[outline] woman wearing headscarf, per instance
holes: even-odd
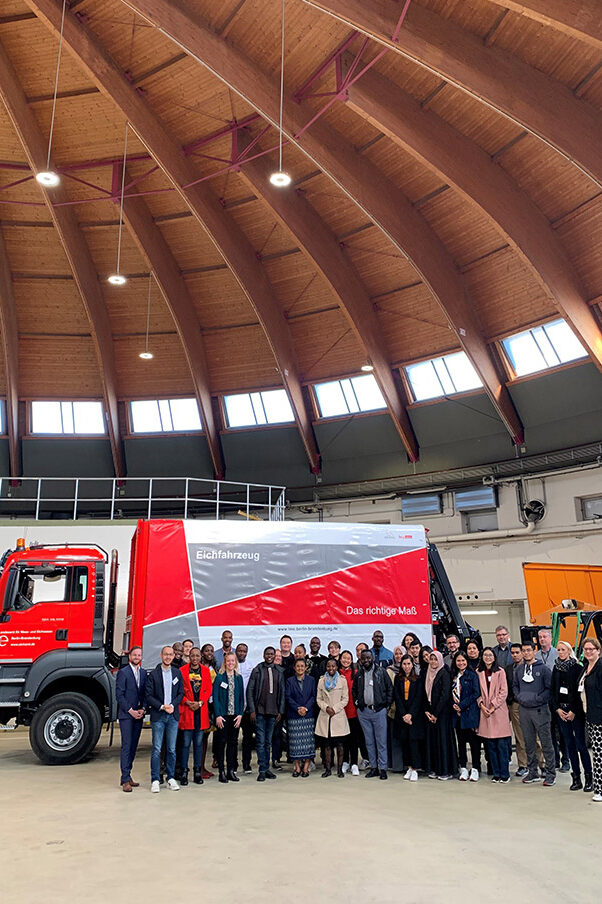
[[[343,747],[344,739],[349,733],[349,726],[345,710],[349,700],[348,684],[346,679],[339,674],[337,660],[330,658],[326,664],[326,673],[319,679],[317,693],[317,703],[320,710],[315,729],[315,734],[324,739],[324,771],[321,777],[327,777],[331,775],[333,759],[333,749],[337,750],[337,777],[344,777],[343,764]]]
[[[558,725],[564,738],[571,765],[573,782],[570,787],[571,792],[583,789],[586,793],[592,791],[592,766],[585,735],[585,716],[582,700],[578,690],[578,686],[582,668],[575,657],[572,646],[567,641],[559,641],[557,647],[558,655],[552,671],[551,696],[552,707],[558,716]],[[580,760],[583,767],[585,782],[581,781]]]
[[[425,683],[426,706],[425,710],[426,722],[426,764],[429,777],[445,781],[453,777],[457,767],[457,761],[451,723],[451,678],[449,670],[445,667],[442,654],[438,651],[433,651],[429,657],[429,666],[426,672]]]
[[[424,688],[423,683],[415,671],[413,659],[407,654],[402,657],[399,672],[394,682],[395,720],[394,730],[399,738],[402,754],[402,767],[405,771],[404,779],[411,781],[418,781],[418,770],[422,765],[421,748],[425,730],[424,701]]]
[[[480,719],[478,733],[481,737],[486,739],[493,774],[492,781],[498,783],[510,783],[509,765],[511,754],[511,728],[507,703],[508,688],[505,671],[497,663],[494,651],[491,647],[484,647],[482,655],[482,661],[478,671],[480,694],[478,701],[480,712]]]
[[[403,772],[403,760],[400,737],[398,733],[395,729],[395,703],[394,699],[387,711],[387,728],[389,760],[390,767],[393,772]],[[396,676],[400,673],[401,662],[404,652],[402,646],[395,646],[393,652],[393,663],[386,669],[393,686],[394,686]]]
[[[588,729],[592,747],[593,757],[593,802],[602,802],[602,676],[601,643],[595,637],[587,637],[583,644],[583,654],[586,662],[579,681],[579,692],[582,696]]]

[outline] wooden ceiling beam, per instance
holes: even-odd
[[[599,0],[488,0],[488,2],[507,9],[581,40],[600,50],[602,46],[602,11]]]
[[[341,309],[347,318],[374,369],[374,376],[381,390],[395,427],[411,461],[418,461],[418,445],[406,408],[408,400],[402,396],[393,376],[390,363],[385,353],[385,341],[369,295],[352,263],[333,233],[300,191],[283,191],[269,183],[270,165],[264,156],[245,163],[240,172],[242,177],[264,202],[284,227],[291,232],[313,266],[320,272],[339,300]]]
[[[143,198],[125,197],[123,210],[124,220],[136,244],[149,266],[170,311],[188,363],[216,478],[223,479],[225,470],[218,429],[214,416],[209,381],[209,372],[200,327],[192,299],[178,265],[158,226],[154,222],[151,214]]]
[[[423,110],[420,104],[398,86],[371,70],[348,89],[348,105],[439,176],[489,217],[530,267],[547,295],[553,300],[559,312],[571,327],[598,368],[602,371],[602,332],[588,304],[587,296],[559,238],[544,215],[519,187],[504,169],[492,161],[489,155],[475,143],[432,112]]]
[[[576,98],[568,87],[506,51],[495,47],[486,47],[479,37],[417,3],[412,3],[396,41],[392,37],[399,15],[399,5],[386,0],[303,0],[309,5],[325,12],[399,53],[484,102],[544,141],[576,165],[602,186],[602,119],[598,111],[584,101]]]
[[[291,140],[327,174],[382,231],[415,268],[446,316],[449,326],[473,364],[493,404],[515,443],[523,443],[523,428],[502,376],[483,338],[476,314],[465,283],[449,252],[424,218],[413,207],[404,194],[367,159],[358,155],[350,144],[322,121],[314,122],[308,130],[304,130],[310,114],[292,100],[285,100],[283,108],[283,130]],[[189,11],[171,0],[123,0],[128,6],[159,29],[244,99],[274,126],[279,122],[279,90],[274,82],[237,48],[221,39]],[[26,0],[29,6],[40,6],[40,0]]]
[[[289,329],[266,273],[245,235],[205,182],[198,182],[198,172],[135,88],[126,79],[123,72],[100,44],[92,32],[67,11],[64,25],[64,44],[98,87],[122,112],[141,141],[175,187],[224,259],[255,311],[274,355],[279,373],[288,394],[312,473],[320,471],[320,457],[312,425],[312,413],[303,390]],[[57,35],[60,30],[62,4],[56,0],[26,0],[27,6]]]
[[[6,430],[8,437],[10,478],[16,478],[22,475],[18,425],[19,387],[18,332],[17,318],[10,265],[1,229],[0,230],[0,322],[4,359],[6,390]]]
[[[123,453],[118,413],[117,382],[111,325],[94,264],[83,234],[79,228],[74,208],[69,206],[55,206],[69,199],[63,185],[50,189],[40,187],[70,267],[90,323],[103,389],[107,430],[111,448],[116,477],[125,477]],[[47,145],[4,48],[0,43],[0,95],[28,160],[31,170],[36,173],[47,169]]]

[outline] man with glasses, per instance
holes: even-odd
[[[451,634],[446,637],[446,645],[448,652],[444,657],[444,663],[450,670],[453,663],[453,658],[460,648],[460,640],[457,634]]]
[[[508,666],[513,665],[513,659],[511,653],[511,647],[510,636],[508,628],[503,625],[499,625],[495,631],[497,641],[497,645],[492,649],[496,657],[496,661],[500,668],[505,670]]]

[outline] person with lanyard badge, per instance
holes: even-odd
[[[167,786],[170,790],[179,791],[179,786],[175,778],[176,752],[176,743],[179,720],[179,707],[184,695],[183,681],[180,671],[172,666],[174,655],[173,648],[168,645],[161,649],[161,662],[148,674],[145,689],[145,702],[150,711],[152,735],[151,770],[151,792],[159,793],[160,787],[161,748],[165,737],[166,745],[166,760]]]
[[[184,696],[180,712],[179,728],[182,735],[182,741],[180,755],[180,785],[188,786],[189,760],[190,748],[193,747],[193,780],[195,784],[203,784],[202,769],[202,752],[205,733],[209,728],[209,718],[208,705],[212,692],[212,683],[209,669],[201,663],[201,650],[193,646],[189,653],[189,662],[180,669],[184,685]]]
[[[582,699],[593,755],[593,802],[602,802],[602,662],[600,661],[602,646],[596,638],[587,638],[583,645],[583,652],[586,663],[579,680],[578,689]]]
[[[251,720],[256,730],[256,742],[259,773],[256,781],[263,782],[267,779],[276,779],[276,775],[269,770],[272,739],[274,728],[280,721],[285,708],[284,678],[282,669],[275,665],[275,648],[270,646],[265,648],[263,661],[253,669],[247,687],[247,704]]]
[[[245,706],[245,710],[241,724],[242,738],[242,756],[243,772],[246,774],[251,774],[251,761],[253,734],[253,726],[251,722],[248,707]],[[243,681],[245,700],[246,703],[246,692],[253,665],[248,658],[248,646],[244,643],[239,643],[236,647],[235,653],[238,661],[238,669]],[[234,770],[238,772],[238,759]]]
[[[314,708],[316,701],[316,683],[313,677],[307,673],[306,655],[300,655],[295,662],[295,674],[286,680],[285,693],[287,706],[289,745],[289,753],[293,763],[293,777],[309,777],[310,763],[315,755]]]
[[[352,688],[353,701],[358,711],[358,715],[365,738],[370,767],[365,774],[366,779],[378,776],[383,780],[387,779],[388,754],[387,745],[387,718],[386,711],[393,699],[393,687],[385,668],[376,668],[371,650],[363,650],[362,655],[362,666],[354,678]]]
[[[425,709],[426,723],[426,764],[429,778],[435,778],[445,782],[456,774],[457,762],[451,722],[451,678],[449,670],[445,667],[442,654],[438,651],[433,651],[429,658],[429,666],[425,679],[426,705]]]
[[[382,631],[375,630],[372,637],[373,644],[372,651],[371,649],[375,668],[386,668],[392,664],[393,660],[393,652],[384,646],[384,635]]]
[[[400,735],[395,726],[395,701],[394,699],[387,711],[388,746],[389,752],[389,765],[392,772],[399,773],[403,772],[403,758]],[[387,669],[387,673],[393,687],[396,677],[400,671],[402,658],[404,654],[403,648],[399,645],[394,647],[393,654],[393,663]]]
[[[330,658],[326,665],[326,673],[319,679],[317,691],[317,703],[320,710],[315,728],[315,735],[324,738],[324,770],[321,777],[329,777],[331,774],[335,747],[337,754],[337,777],[344,777],[343,767],[343,747],[344,739],[349,733],[349,726],[345,712],[345,708],[349,699],[348,685],[346,679],[338,673],[336,660]]]
[[[559,722],[560,721],[552,702],[550,702],[552,740],[554,748],[556,768],[563,772],[568,772],[571,768],[565,741]],[[538,629],[539,650],[535,653],[535,659],[542,662],[552,672],[559,653],[552,645],[552,634],[549,628]]]
[[[552,706],[558,718],[558,724],[563,735],[571,764],[573,782],[570,787],[571,792],[583,789],[586,793],[592,793],[592,764],[586,741],[585,726],[585,717],[582,700],[578,690],[578,684],[582,669],[574,654],[571,644],[565,641],[559,641],[557,646],[558,656],[552,671],[552,683],[551,688]],[[581,782],[580,757],[584,772],[585,784]]]
[[[510,716],[511,724],[515,739],[516,753],[518,768],[514,775],[520,778],[528,774],[526,747],[520,721],[519,703],[514,697],[513,685],[514,673],[516,669],[523,661],[521,643],[513,643],[510,645],[512,664],[505,668],[508,687],[507,703]],[[544,773],[544,760],[540,740],[536,738],[536,751],[540,770]]]
[[[405,772],[404,779],[414,782],[418,781],[418,770],[422,765],[421,746],[424,736],[424,685],[416,673],[412,657],[407,653],[401,658],[400,669],[394,681],[395,728],[399,735],[401,744],[403,768]]]
[[[478,702],[480,710],[480,720],[478,732],[481,737],[487,739],[490,759],[493,772],[492,782],[506,784],[510,782],[509,765],[511,754],[511,728],[507,704],[507,695],[508,691],[505,671],[498,665],[493,648],[485,647],[482,654],[482,662],[478,672],[480,695]]]
[[[236,656],[232,651],[224,655],[222,665],[215,679],[213,687],[213,701],[216,720],[216,757],[218,764],[220,783],[239,782],[235,771],[239,730],[245,706],[243,679],[238,672],[238,664]],[[224,768],[224,753],[226,760],[226,768]]]
[[[457,740],[459,767],[460,765],[459,780],[476,782],[480,779],[481,763],[481,739],[477,732],[479,725],[480,717],[478,701],[480,694],[479,680],[476,672],[469,668],[465,652],[459,649],[454,656],[452,670],[452,698],[453,722]],[[468,772],[467,745],[470,749],[471,759],[471,770]]]
[[[556,783],[554,750],[551,734],[550,696],[551,680],[551,671],[540,661],[535,660],[535,645],[529,641],[522,644],[523,662],[514,670],[513,687],[513,695],[519,706],[519,716],[527,753],[528,773],[521,779],[524,784],[540,782],[536,744],[536,740],[539,736],[544,757],[545,773],[544,787],[551,787]]]

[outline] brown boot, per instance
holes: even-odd
[[[133,788],[132,789],[132,784],[129,780],[128,782],[123,783],[122,788],[123,791],[127,793],[132,792]]]
[[[132,787],[132,788],[139,787],[140,785],[140,783],[136,782],[132,779],[130,779],[130,783]]]

